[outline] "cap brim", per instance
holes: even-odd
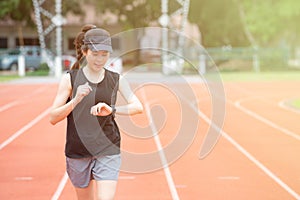
[[[89,49],[92,51],[107,51],[111,53],[113,52],[112,47],[110,45],[98,44],[88,44]]]

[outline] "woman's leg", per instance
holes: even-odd
[[[96,191],[97,200],[113,200],[114,198],[115,193],[117,185],[117,181],[111,180],[103,180],[101,181],[96,181],[97,193]]]
[[[77,196],[77,199],[80,200],[94,200],[94,181],[90,181],[89,186],[85,188],[81,188],[75,187],[76,192]]]

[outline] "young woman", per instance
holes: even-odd
[[[121,162],[120,153],[120,133],[114,118],[115,114],[131,115],[141,113],[143,109],[142,104],[134,94],[126,80],[121,76],[104,68],[112,50],[111,39],[108,32],[93,25],[85,25],[77,36],[74,43],[77,51],[77,61],[67,73],[63,75],[50,114],[50,121],[53,125],[67,118],[67,137],[65,149],[67,172],[72,183],[75,187],[78,199],[88,200],[94,198],[94,188],[91,180],[95,180],[97,199],[109,200],[114,198]],[[119,106],[115,106],[118,90],[128,103],[125,105]],[[81,60],[86,60],[86,64],[82,64]]]

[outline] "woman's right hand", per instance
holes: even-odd
[[[87,81],[85,84],[81,85],[79,85],[77,89],[75,98],[74,99],[76,103],[82,102],[81,101],[82,99],[89,94],[92,90],[92,89],[88,83]]]

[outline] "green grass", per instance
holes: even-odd
[[[0,75],[0,83],[6,82],[12,80],[20,78],[18,75]]]
[[[49,70],[37,70],[35,71],[30,71],[26,72],[26,76],[48,76],[49,74]]]
[[[300,109],[300,99],[295,99],[297,100],[293,100],[291,103],[292,106],[297,108]]]
[[[15,73],[13,74],[4,74],[0,75],[0,83],[6,82],[17,79],[19,79],[23,78],[17,75],[19,74]],[[43,76],[48,76],[49,74],[49,70],[38,70],[34,71],[27,71],[25,75],[26,77]]]
[[[262,72],[258,73],[252,72],[221,72],[220,74],[224,82],[225,81],[282,81],[299,80],[300,82],[300,71],[281,71],[283,72],[277,71],[279,72]]]

